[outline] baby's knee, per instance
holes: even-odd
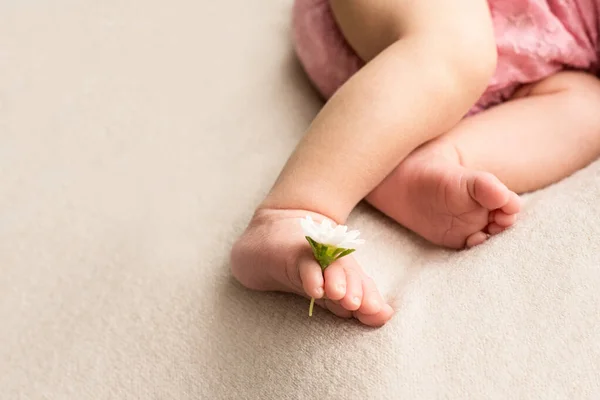
[[[363,61],[369,62],[384,50],[394,46],[397,42],[408,41],[422,49],[414,52],[414,60],[434,60],[431,67],[441,71],[448,68],[470,86],[474,86],[484,91],[496,70],[497,60],[497,49],[493,25],[487,5],[483,1],[470,11],[468,20],[464,11],[465,3],[449,9],[447,13],[430,13],[430,6],[426,6],[419,2],[409,2],[405,4],[383,0],[375,0],[349,2],[345,0],[329,0],[337,24],[346,40]],[[405,51],[400,52],[406,56]]]

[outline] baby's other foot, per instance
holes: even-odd
[[[488,236],[498,234],[515,223],[520,207],[520,200],[517,194],[511,191],[492,174],[468,169],[460,165],[458,159],[447,155],[445,151],[418,151],[403,162],[367,197],[368,201],[377,208],[406,227],[432,242],[436,244],[452,248],[472,247],[480,244],[487,240]]]
[[[393,309],[385,303],[373,280],[367,276],[352,256],[343,257],[327,268],[323,274],[300,227],[299,220],[309,215],[318,222],[325,218],[318,214],[300,210],[259,210],[240,239],[234,245],[231,255],[231,267],[234,277],[243,285],[254,290],[291,292],[308,298],[313,297],[317,299],[316,304],[328,309],[336,315],[345,318],[355,317],[363,323],[370,326],[382,326],[392,317]]]

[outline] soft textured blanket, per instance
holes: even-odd
[[[556,185],[527,197],[520,224],[473,251],[457,252],[433,248],[364,205],[353,214],[350,225],[361,230],[368,243],[355,255],[371,271],[398,308],[395,318],[384,329],[368,329],[317,310],[312,320],[306,316],[308,301],[291,296],[249,292],[232,281],[228,269],[228,251],[321,104],[292,55],[289,30],[290,1],[207,1],[60,0],[0,2],[0,398],[5,399],[480,399],[599,398],[600,382],[600,162]]]

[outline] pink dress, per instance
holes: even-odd
[[[488,0],[493,19],[498,53],[497,70],[484,94],[469,113],[475,113],[510,98],[520,85],[541,80],[563,69],[585,70],[597,74],[599,67],[599,32],[600,0]],[[364,64],[344,39],[333,17],[328,0],[295,0],[293,14],[293,29],[295,46],[298,57],[309,77],[323,96],[328,98],[353,74]]]

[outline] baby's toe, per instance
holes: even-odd
[[[327,308],[328,309],[334,314],[339,317],[344,318],[350,318],[353,316],[353,312],[349,310],[348,310],[340,304],[340,303],[329,300],[325,300],[325,304]]]
[[[507,203],[503,206],[501,208],[502,212],[506,214],[516,214],[520,212],[521,208],[521,199],[516,193],[512,192],[510,192],[509,198]]]
[[[372,278],[363,275],[362,280],[363,299],[359,311],[361,314],[368,315],[372,315],[376,314],[380,312],[384,304],[383,299],[377,288],[375,283]]]
[[[324,309],[328,310],[335,315],[341,318],[349,318],[353,317],[353,312],[346,309],[337,302],[326,299],[315,300],[315,304],[323,308]]]
[[[365,314],[359,311],[354,312],[354,317],[358,319],[362,323],[369,326],[376,327],[380,327],[386,323],[393,317],[394,311],[390,305],[384,304],[381,308],[379,312],[375,314]]]
[[[502,226],[496,223],[489,224],[487,230],[490,235],[496,235],[504,231],[507,228],[504,226]]]
[[[494,216],[494,223],[502,227],[507,227],[511,226],[516,223],[517,218],[517,214],[507,214],[500,210],[497,210]]]
[[[325,294],[329,300],[341,300],[346,294],[346,289],[347,285],[346,278],[346,273],[341,263],[339,262],[334,262],[332,265],[325,269],[324,275],[325,285]]]
[[[308,296],[318,299],[323,297],[324,293],[323,284],[324,284],[323,275],[320,267],[314,259],[308,259],[300,260],[298,267],[303,289]]]
[[[495,176],[489,173],[476,172],[467,180],[467,186],[470,196],[483,207],[492,210],[502,207],[509,201],[509,190]]]
[[[343,299],[341,299],[340,303],[345,309],[353,311],[358,310],[361,305],[362,300],[363,296],[362,288],[361,273],[352,268],[345,268],[346,276],[346,293]]]
[[[468,237],[465,244],[466,248],[471,248],[482,244],[487,240],[488,236],[485,232],[480,231],[473,234]]]

